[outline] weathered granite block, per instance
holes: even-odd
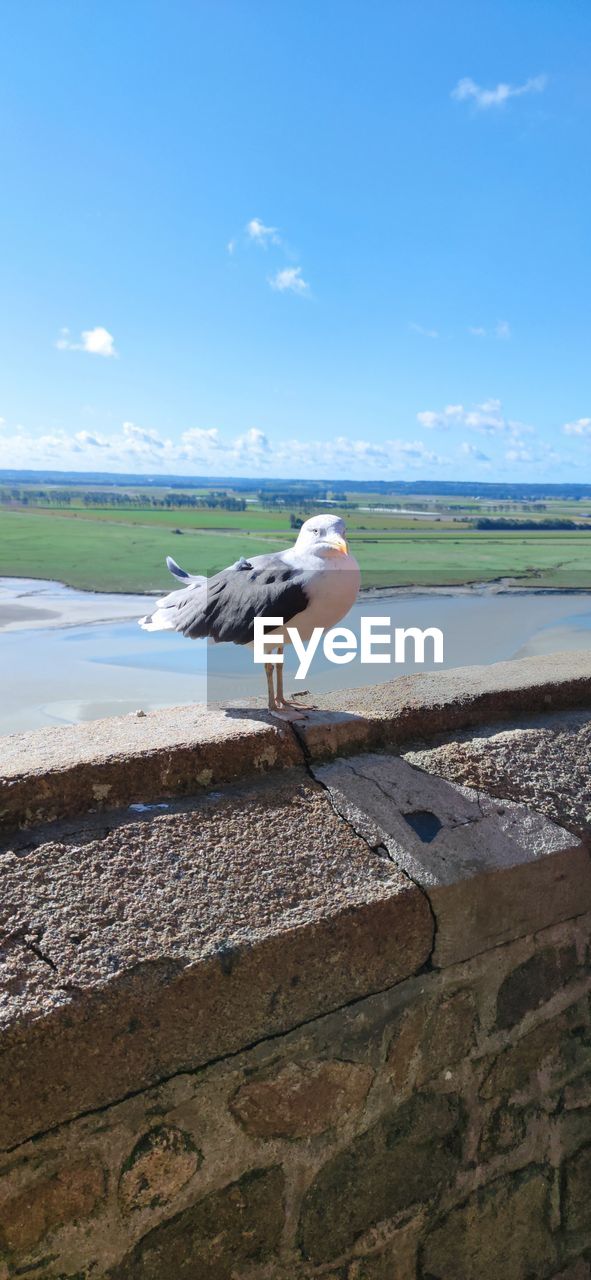
[[[0,1144],[7,1147],[84,1110],[101,1105],[176,1072],[193,1067],[403,979],[423,966],[431,951],[434,924],[426,897],[387,860],[380,859],[336,816],[325,792],[300,772],[241,791],[231,791],[142,822],[126,816],[106,833],[91,829],[84,841],[78,833],[0,857],[3,891],[0,918],[7,940],[0,1018],[5,1028],[0,1048],[4,1116]]]
[[[480,1087],[481,1096],[485,1098],[523,1094],[538,1096],[544,1091],[554,1091],[589,1071],[591,1060],[591,1036],[589,1026],[589,1007],[586,999],[575,1004],[556,1017],[540,1024],[514,1043],[505,1048],[491,1060]]]
[[[339,764],[328,796],[304,770],[170,806],[155,816],[111,813],[17,836],[1,858],[0,1119],[0,1280],[238,1280],[570,1280],[588,1276],[591,1035],[588,998],[588,851],[541,815],[444,784],[385,755]],[[452,703],[458,716],[540,693],[544,682],[515,685],[505,679],[486,695],[480,674],[467,697],[460,678]],[[160,785],[171,745],[170,792],[189,786],[190,762],[164,734],[146,777],[150,787]],[[446,716],[437,678],[429,684],[433,705],[412,706],[399,731]],[[36,759],[42,807],[56,792],[43,790],[51,761]],[[215,768],[234,768],[228,739]],[[373,726],[387,744],[377,696]],[[251,769],[244,738],[235,768]],[[110,780],[94,760],[93,786]],[[574,684],[564,680],[560,696],[572,697]],[[275,767],[271,751],[255,768]]]
[[[591,1232],[591,1142],[565,1162],[564,1177],[564,1204],[565,1224],[568,1232],[585,1233]]]
[[[28,1250],[39,1242],[58,1225],[87,1217],[95,1211],[105,1194],[106,1186],[105,1171],[96,1160],[92,1162],[81,1161],[66,1167],[56,1167],[52,1174],[29,1178],[20,1193],[6,1199],[0,1203],[0,1249],[6,1249],[10,1254]]]
[[[370,1067],[361,1064],[341,1061],[313,1061],[302,1064],[291,1062],[269,1075],[248,1081],[242,1085],[230,1102],[230,1110],[249,1134],[263,1138],[277,1137],[296,1138],[312,1136],[343,1123],[350,1113],[360,1110],[365,1100],[375,1072]]]
[[[250,1264],[268,1262],[277,1252],[283,1228],[284,1208],[284,1178],[280,1168],[257,1169],[246,1174],[238,1181],[211,1195],[155,1229],[143,1238],[123,1262],[109,1272],[108,1280],[190,1280],[228,1280],[233,1271]]]
[[[420,1085],[441,1073],[467,1055],[474,1044],[476,1011],[473,994],[465,989],[438,999],[426,999],[414,1001],[401,1011],[395,1021],[395,1031],[388,1050],[387,1066],[394,1089],[399,1092],[410,1084]]]
[[[576,946],[559,948],[549,947],[537,952],[506,978],[499,989],[497,1000],[497,1025],[501,1028],[509,1028],[519,1022],[524,1015],[550,999],[557,991],[576,975],[578,968]]]
[[[346,1252],[361,1234],[376,1223],[436,1194],[451,1180],[460,1159],[462,1116],[461,1105],[457,1097],[419,1094],[409,1102],[388,1114],[325,1165],[307,1192],[303,1202],[299,1231],[299,1241],[304,1257],[318,1265]]]
[[[137,1209],[154,1208],[171,1202],[201,1165],[203,1157],[188,1134],[171,1125],[162,1125],[148,1131],[136,1144],[125,1163],[119,1180],[118,1195],[122,1211],[129,1212]]]
[[[481,1280],[526,1280],[531,1277],[541,1280],[552,1275],[557,1261],[557,1245],[549,1226],[551,1185],[549,1175],[542,1170],[534,1168],[498,1181],[468,1199],[465,1204],[453,1209],[427,1236],[420,1254],[419,1280]]]
[[[396,866],[428,895],[437,925],[433,962],[440,967],[463,960],[507,941],[534,932],[554,922],[580,914],[591,908],[591,858],[582,842],[541,815],[513,802],[501,802],[418,770],[400,758],[383,755],[364,755],[313,768],[315,777],[328,789],[338,811],[370,845],[385,847]]]
[[[485,1160],[512,1149],[520,1144],[526,1136],[528,1109],[514,1105],[502,1104],[494,1109],[485,1122],[480,1137],[478,1151],[480,1157]]]

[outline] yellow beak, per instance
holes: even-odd
[[[347,555],[348,553],[348,548],[346,540],[338,534],[329,534],[326,538],[327,543],[341,553]]]

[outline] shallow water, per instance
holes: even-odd
[[[57,583],[0,578],[0,734],[197,701],[236,699],[261,695],[265,689],[264,672],[253,664],[251,651],[231,646],[212,646],[171,633],[143,633],[136,621],[153,603],[150,597],[98,594],[71,590]],[[361,615],[389,618],[387,629],[398,627],[440,627],[444,636],[444,667],[492,662],[567,649],[591,649],[591,594],[503,592],[488,587],[454,592],[396,591],[386,596],[362,598],[344,621],[358,635]],[[286,688],[309,688],[317,697],[327,690],[377,683],[417,669],[414,663],[363,665],[357,660],[342,666],[330,664],[319,650],[304,683],[294,682],[295,655],[286,651]],[[432,669],[434,663],[427,661],[421,669]]]

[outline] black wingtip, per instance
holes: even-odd
[[[173,576],[183,579],[187,579],[190,575],[185,571],[176,563],[172,557],[168,556],[166,558],[166,563],[167,567]]]

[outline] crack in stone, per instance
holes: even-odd
[[[370,853],[383,861],[384,851],[391,864],[414,885],[427,902],[431,918],[433,932],[430,950],[421,971],[428,970],[433,967],[432,958],[435,950],[438,930],[438,921],[429,894],[410,874],[406,868],[399,867],[389,850],[387,844],[383,842],[373,845],[362,832],[357,829],[354,822],[341,812],[328,786],[315,774],[312,758],[304,738],[299,734],[296,723],[291,726],[301,749],[305,768],[312,781],[324,790],[335,815],[359,838],[364,842]],[[376,781],[355,769],[350,759],[342,762],[355,774],[366,781]],[[377,781],[377,787],[391,803],[395,799]]]
[[[128,1092],[106,1102],[102,1105],[81,1110],[75,1114],[58,1121],[44,1130],[37,1131],[9,1146],[0,1148],[0,1154],[9,1155],[27,1143],[40,1141],[51,1134],[90,1116],[101,1115],[126,1102],[160,1088],[183,1076],[196,1077],[203,1072],[224,1063],[229,1062],[266,1044],[270,1045],[323,1020],[362,1004],[373,997],[382,995],[397,988],[406,978],[394,983],[369,991],[303,1020],[292,1024],[270,1035],[263,1036],[248,1043],[233,1051],[216,1056],[196,1066],[176,1069],[169,1074],[159,1077],[149,1084]],[[408,977],[417,977],[416,973]]]
[[[58,971],[57,965],[55,963],[51,958],[42,951],[38,945],[23,938],[23,944],[25,948],[31,952],[41,961],[49,966],[54,972]]]

